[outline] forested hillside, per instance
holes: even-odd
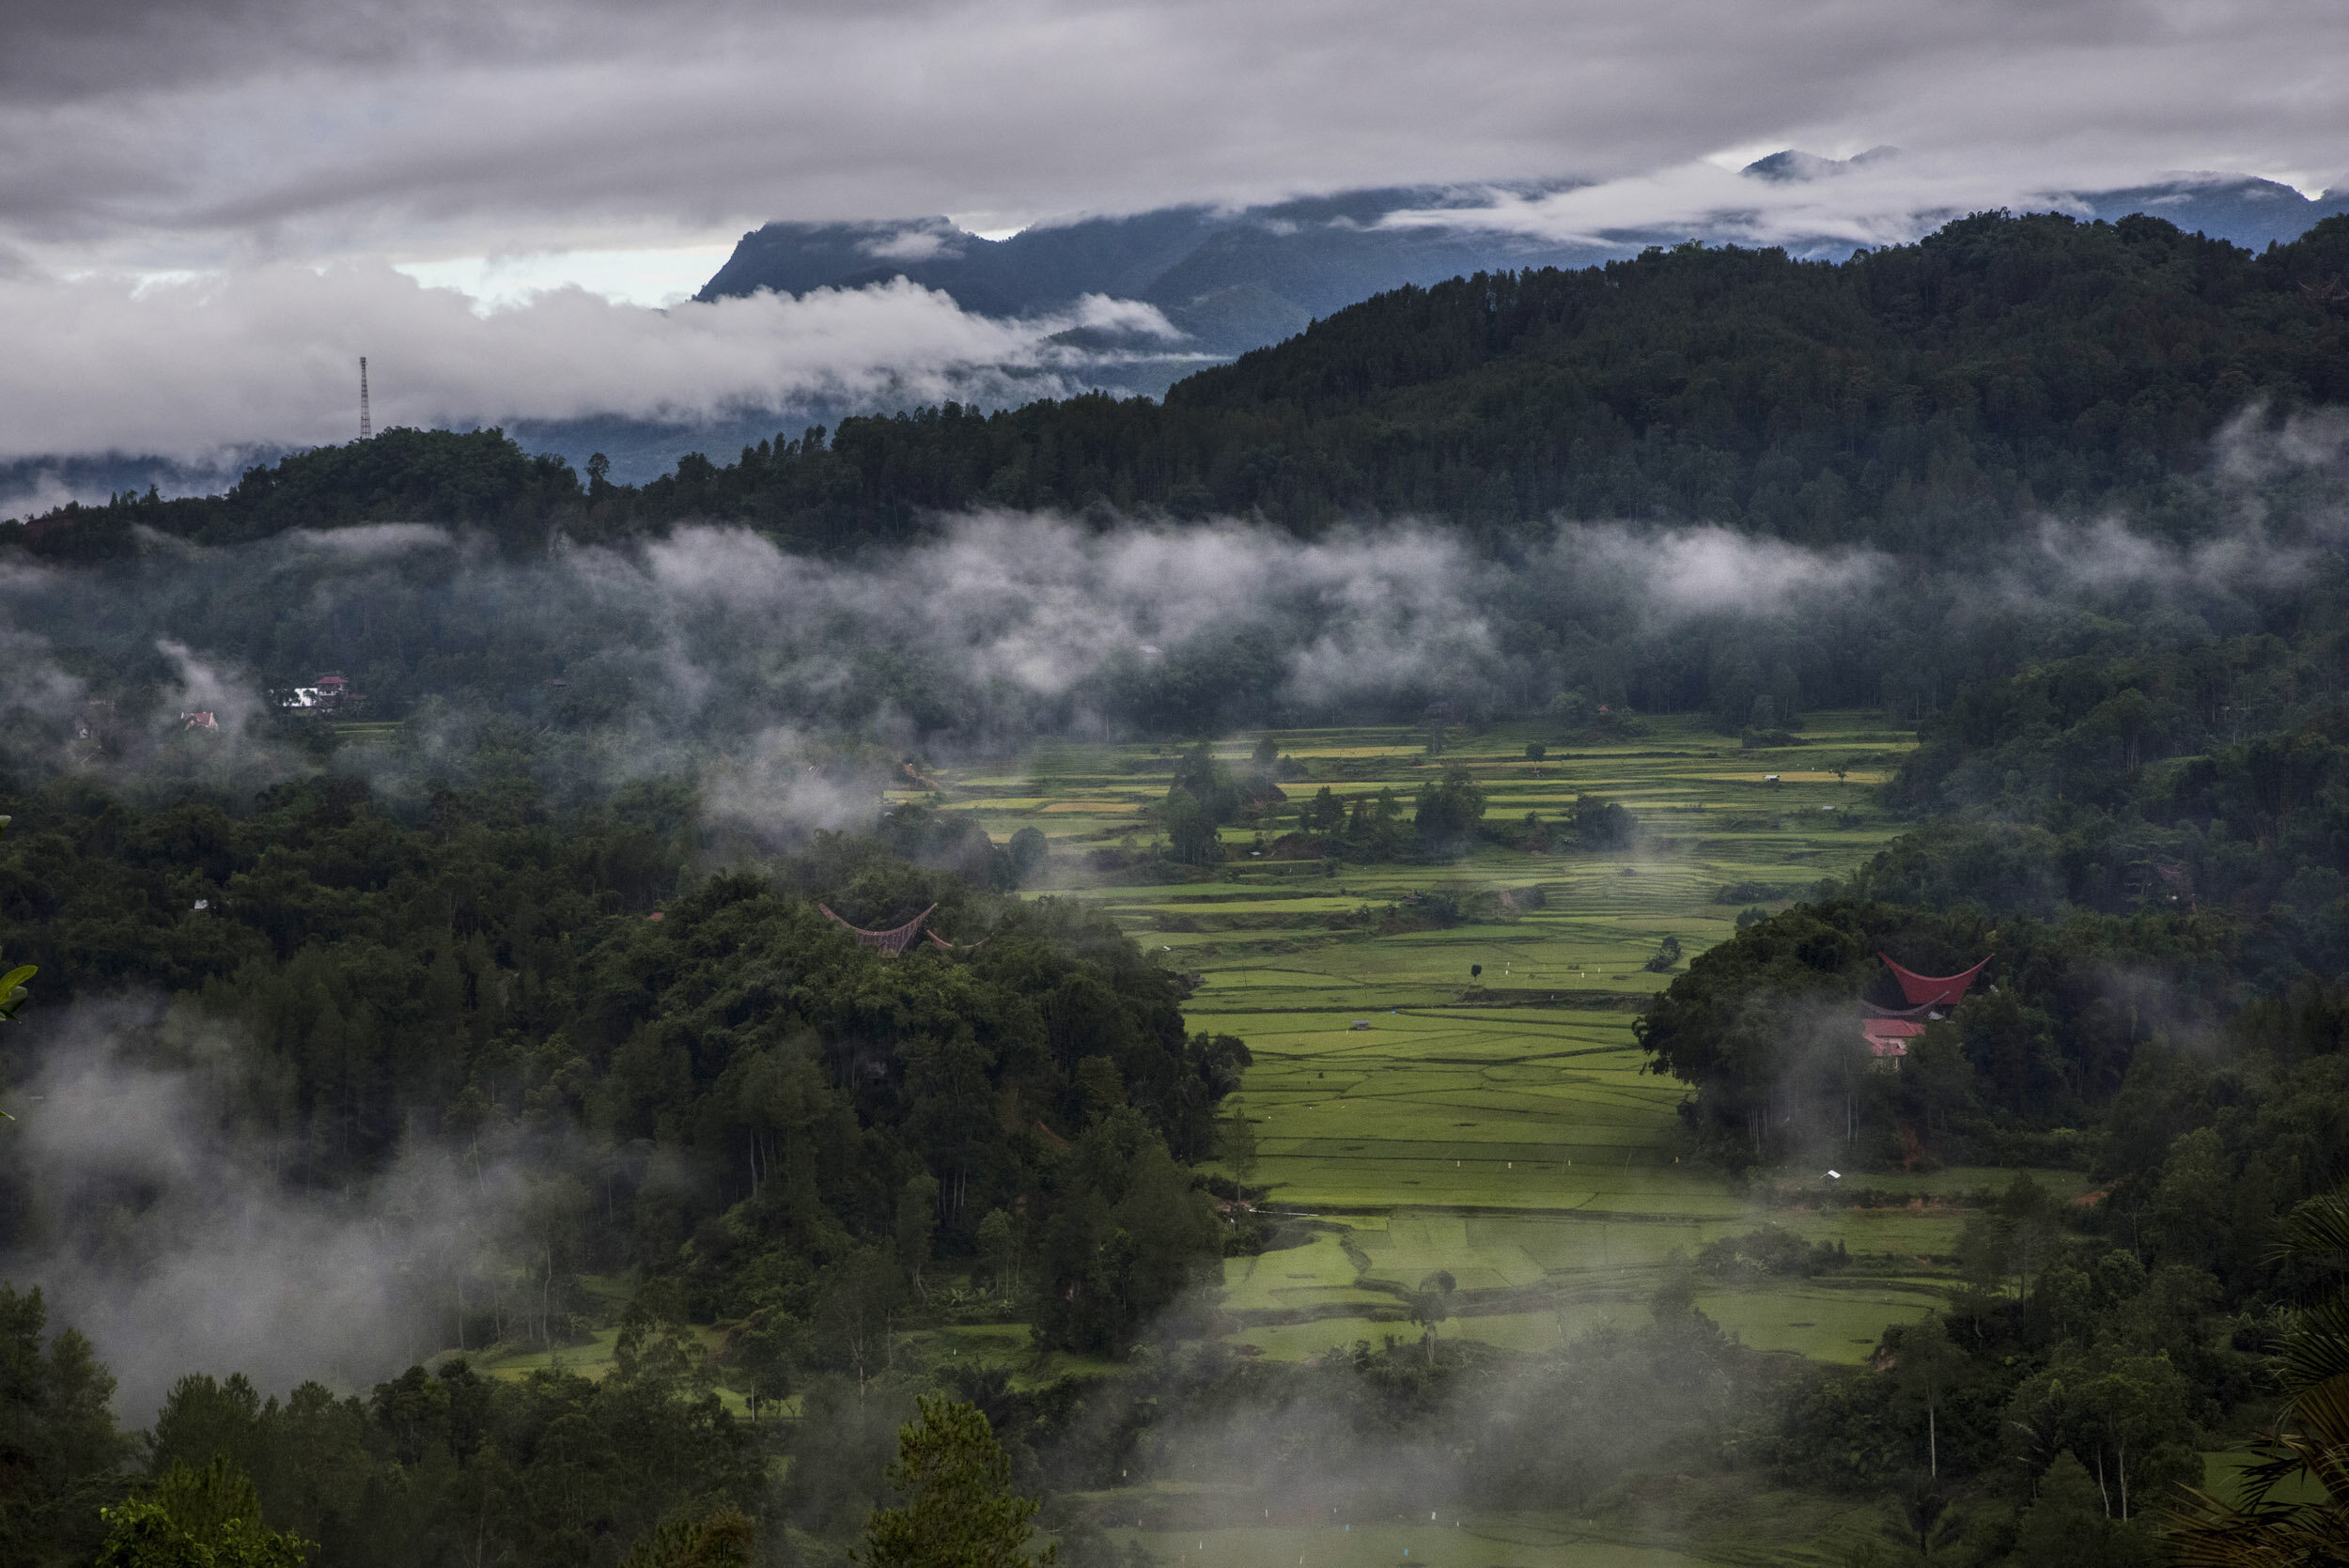
[[[691,457],[671,475],[633,490],[525,457],[498,439],[388,432],[374,444],[290,458],[214,501],[137,501],[38,520],[25,541],[45,555],[89,559],[131,549],[133,524],[209,544],[362,519],[469,522],[535,546],[555,526],[581,537],[613,537],[691,518],[739,519],[799,544],[835,549],[908,536],[934,511],[980,505],[1253,514],[1304,532],[1361,515],[1416,513],[1498,526],[1552,516],[1717,521],[1811,543],[1866,541],[1899,550],[1950,549],[1990,538],[2021,508],[2077,511],[2121,500],[2159,508],[2168,479],[2203,467],[2220,425],[2253,403],[2275,412],[2349,398],[2349,219],[2334,218],[2259,256],[2143,216],[2110,224],[1991,213],[1839,265],[1794,261],[1781,252],[1685,246],[1583,271],[1498,273],[1397,290],[1337,313],[1293,339],[1178,383],[1161,403],[1092,396],[986,414],[953,405],[762,442],[727,466]]]
[[[329,1187],[379,1171],[404,1140],[574,1127],[602,1148],[661,1150],[693,1166],[690,1182],[648,1180],[643,1155],[615,1166],[552,1148],[536,1180],[574,1184],[549,1237],[567,1268],[683,1267],[696,1306],[738,1318],[787,1299],[803,1319],[864,1248],[885,1249],[913,1288],[931,1246],[969,1257],[989,1214],[1018,1212],[1028,1246],[1066,1255],[1035,1278],[1060,1339],[1112,1348],[1181,1281],[1183,1250],[1200,1246],[1174,1165],[1208,1151],[1215,1108],[1246,1060],[1237,1041],[1185,1037],[1179,982],[1106,924],[1049,904],[998,903],[950,872],[924,872],[871,841],[826,840],[771,878],[719,876],[679,894],[683,825],[653,801],[561,824],[506,800],[443,796],[428,821],[410,825],[371,807],[363,786],[327,781],[276,789],[241,818],[190,800],[148,813],[73,788],[9,801],[25,831],[0,844],[0,950],[41,950],[45,1003],[145,986],[181,999],[175,1028],[208,1018],[253,1042],[242,1087],[222,1113],[284,1150],[290,1180]],[[1146,1288],[1108,1275],[1097,1292],[1054,1271],[1099,1267],[1066,1226],[1099,1228],[1133,1180],[1173,1211],[1136,1228],[1177,1249]],[[965,952],[922,945],[903,962],[861,946],[815,906],[820,895],[849,920],[893,926],[934,905],[932,927]],[[763,1229],[786,1235],[801,1275],[747,1281],[727,1265]],[[6,1245],[64,1241],[26,1234],[44,1219],[12,1186],[0,1222]],[[569,1286],[558,1277],[535,1312],[567,1315]],[[1054,1186],[1066,1158],[1093,1162],[1078,1188]],[[445,1326],[452,1341],[482,1340],[488,1317]],[[605,1221],[588,1228],[588,1191]]]
[[[1961,1162],[2071,1167],[2094,1184],[2076,1205],[2061,1205],[2022,1177],[1959,1238],[1958,1259],[1990,1291],[1885,1336],[1876,1369],[1799,1396],[1785,1430],[1824,1479],[1923,1407],[1935,1420],[1927,1472],[1885,1470],[1907,1546],[1972,1560],[2055,1566],[2087,1544],[2109,1562],[2291,1563],[2331,1560],[2349,1512],[2341,1426],[2314,1401],[2343,1367],[2332,1328],[2344,1306],[2338,1239],[2349,1159],[2349,913],[2340,808],[2344,710],[2323,669],[2338,635],[2331,625],[2232,656],[2209,647],[2170,661],[2077,658],[1969,687],[1886,793],[1918,809],[1918,826],[1843,882],[1833,882],[1697,957],[1636,1026],[1655,1070],[1685,1082],[1684,1125],[1715,1158],[1760,1172]],[[1961,1003],[1930,1012],[1894,1071],[1871,1063],[1856,1045],[1863,1013],[1907,1003],[1880,955],[1937,975],[1986,966]],[[2210,1433],[2251,1421],[2261,1463],[2253,1514],[2189,1497]],[[2060,1511],[2072,1514],[2069,1546],[2055,1539]]]

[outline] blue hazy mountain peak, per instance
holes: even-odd
[[[1755,161],[1738,171],[1746,176],[1781,183],[1802,182],[1837,176],[1864,165],[1896,157],[1899,149],[1889,146],[1879,146],[1841,161],[1789,148]]]

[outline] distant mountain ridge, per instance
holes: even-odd
[[[967,311],[1019,318],[1065,309],[1088,293],[1154,304],[1200,350],[1229,357],[1290,337],[1311,321],[1384,291],[1483,272],[1582,267],[1632,255],[1650,244],[1730,238],[1689,228],[1610,231],[1599,243],[1560,243],[1470,224],[1380,226],[1392,214],[1486,205],[1493,187],[1366,190],[1232,210],[1196,205],[1033,227],[997,241],[959,229],[942,216],[871,223],[770,223],[746,235],[697,299],[866,287],[899,276],[949,294]],[[2198,177],[2048,200],[2077,215],[2110,221],[2139,211],[2255,250],[2297,238],[2324,217],[2349,210],[2349,190],[2310,199],[2289,186],[2257,178]],[[1748,164],[1747,176],[1778,184],[1821,180],[1895,154],[1879,147],[1841,162],[1790,149]],[[1848,239],[1823,237],[1784,247],[1810,259],[1843,259],[1856,247]],[[1161,391],[1146,365],[1112,378],[1115,390]],[[1520,187],[1530,196],[1571,187]]]
[[[1089,293],[1142,301],[1157,307],[1201,349],[1230,356],[1295,334],[1311,321],[1407,282],[1423,286],[1479,270],[1585,265],[1622,253],[1619,245],[1563,245],[1466,227],[1379,228],[1378,222],[1392,212],[1460,206],[1487,193],[1431,188],[1398,188],[1299,200],[1230,211],[1199,205],[1033,227],[997,241],[970,233],[939,217],[872,223],[771,223],[747,235],[696,298],[707,301],[769,290],[790,293],[866,287],[900,276],[950,294],[966,311],[1019,318],[1064,309]]]
[[[2271,243],[2290,243],[2323,219],[2349,211],[2349,188],[2329,189],[2317,198],[2308,198],[2290,186],[2260,178],[2148,185],[2099,194],[2087,199],[2091,216],[2108,221],[2138,212],[2167,219],[2187,232],[2200,232],[2257,251]]]

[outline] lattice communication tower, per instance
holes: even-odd
[[[360,440],[371,439],[371,419],[367,376],[367,362],[364,355],[359,360],[361,388],[360,410]]]

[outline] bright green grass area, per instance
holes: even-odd
[[[1174,1531],[1121,1530],[1112,1535],[1139,1542],[1154,1559],[1176,1568],[1191,1563],[1224,1568],[1406,1568],[1424,1562],[1430,1568],[1683,1568],[1709,1560],[1672,1547],[1612,1541],[1563,1521],[1455,1521],[1447,1516],[1439,1522],[1286,1529],[1271,1526]]]
[[[2211,1496],[2230,1504],[2241,1504],[2243,1468],[2258,1457],[2248,1451],[2204,1452],[2201,1489]],[[2321,1503],[2326,1499],[2323,1487],[2315,1479],[2302,1472],[2288,1479],[2271,1493],[2271,1500],[2290,1504]]]
[[[1850,1270],[1734,1288],[1698,1280],[1700,1306],[1747,1343],[1837,1362],[1861,1359],[1886,1327],[1936,1304],[1965,1215],[1945,1202],[2004,1187],[2013,1172],[1791,1172],[1746,1190],[1696,1165],[1674,1114],[1682,1086],[1646,1074],[1630,1029],[1635,1008],[1672,979],[1643,968],[1668,934],[1689,959],[1731,935],[1745,902],[1774,908],[1856,866],[1899,831],[1869,798],[1912,742],[1867,715],[1816,715],[1798,747],[1753,753],[1685,719],[1653,720],[1649,736],[1610,745],[1562,747],[1537,723],[1452,734],[1433,759],[1419,730],[1365,728],[1276,732],[1274,741],[1310,775],[1283,785],[1293,805],[1325,785],[1341,797],[1410,792],[1452,766],[1468,767],[1488,792],[1488,820],[1565,820],[1583,793],[1620,800],[1643,823],[1638,846],[1613,854],[1488,847],[1447,865],[1357,865],[1254,857],[1289,826],[1226,831],[1227,862],[1185,884],[1137,885],[1088,868],[1090,849],[1150,843],[1179,747],[1065,745],[950,778],[939,809],[971,813],[999,840],[1033,825],[1052,842],[1059,896],[1089,902],[1201,983],[1186,1010],[1191,1029],[1240,1035],[1255,1056],[1240,1098],[1256,1129],[1260,1159],[1248,1183],[1266,1207],[1323,1221],[1305,1247],[1226,1262],[1223,1284],[1235,1339],[1272,1357],[1306,1357],[1359,1340],[1418,1339],[1400,1298],[1440,1269],[1460,1288],[1445,1335],[1539,1349],[1605,1322],[1644,1322],[1646,1302],[1707,1242],[1773,1221],[1853,1253]],[[1487,923],[1380,937],[1334,918],[1438,891],[1507,894],[1508,911]],[[1845,1206],[1838,1185],[1873,1188],[1879,1206]],[[1226,763],[1243,765],[1256,736],[1220,744]],[[2037,1172],[2068,1197],[2084,1190],[2077,1175]],[[1719,894],[1741,883],[1766,890],[1727,903]],[[1552,747],[1539,763],[1523,756],[1531,740]]]
[[[1361,1282],[1358,1257],[1335,1234],[1322,1234],[1304,1246],[1226,1261],[1223,1305],[1227,1311],[1273,1318],[1315,1314],[1344,1315],[1368,1309],[1394,1306],[1394,1296]]]
[[[599,1381],[610,1374],[615,1363],[614,1349],[619,1332],[617,1326],[595,1330],[586,1343],[537,1349],[497,1346],[468,1358],[474,1370],[490,1376],[519,1380],[535,1372],[552,1369]],[[688,1329],[706,1353],[714,1353],[722,1347],[723,1336],[712,1327],[697,1327]],[[737,1416],[748,1416],[748,1403],[740,1392],[722,1384],[717,1390],[723,1405]]]
[[[1698,1564],[1800,1568],[1843,1563],[1856,1544],[1875,1534],[1881,1514],[1876,1508],[1773,1489],[1723,1485],[1703,1478],[1679,1477],[1663,1501],[1671,1521],[1622,1509],[1593,1520],[1563,1512],[1482,1512],[1412,1506],[1413,1479],[1399,1476],[1375,1492],[1375,1504],[1360,1494],[1334,1503],[1316,1495],[1265,1496],[1237,1488],[1151,1486],[1090,1496],[1085,1502],[1113,1541],[1136,1543],[1169,1567],[1260,1568],[1687,1568]]]
[[[1793,1352],[1815,1360],[1854,1363],[1867,1360],[1888,1325],[1918,1319],[1941,1302],[1940,1291],[1928,1285],[1868,1281],[1853,1281],[1829,1277],[1749,1291],[1698,1293],[1696,1306],[1743,1343],[1758,1349]]]
[[[1009,1373],[1016,1387],[1042,1386],[1065,1378],[1106,1375],[1120,1369],[1118,1363],[1100,1358],[1054,1351],[1039,1358],[1025,1322],[955,1325],[904,1331],[893,1337],[888,1353],[904,1363],[943,1370],[968,1362],[1001,1368]],[[595,1330],[587,1341],[549,1350],[494,1347],[468,1358],[475,1370],[489,1375],[515,1380],[549,1367],[599,1381],[614,1370],[617,1327]],[[722,1380],[716,1390],[724,1405],[739,1417],[751,1414],[743,1393]],[[714,1354],[723,1349],[723,1335],[712,1327],[691,1329],[706,1352]],[[785,1414],[796,1411],[796,1398],[785,1403]]]

